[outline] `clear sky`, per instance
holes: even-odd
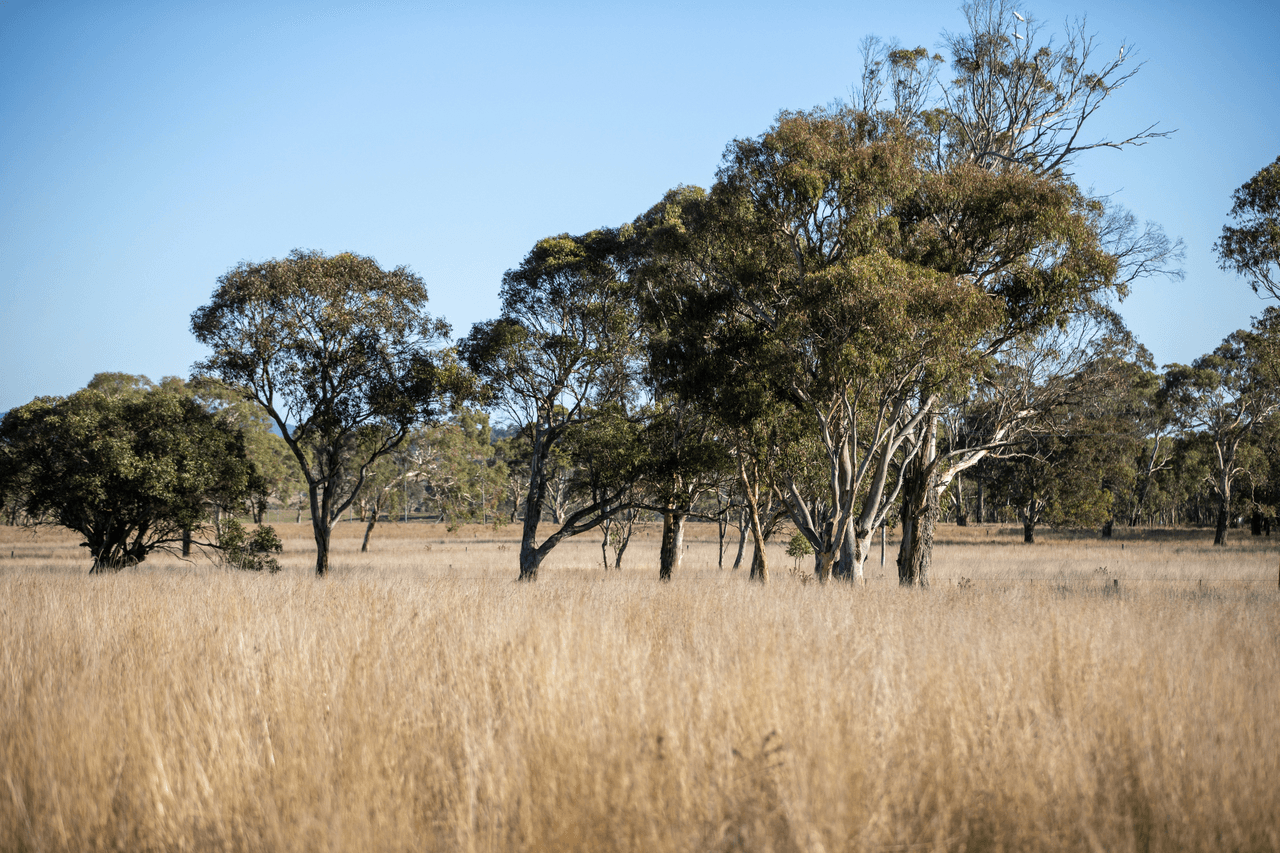
[[[101,371],[184,376],[203,352],[189,332],[189,314],[209,299],[218,277],[237,263],[283,256],[295,248],[373,255],[384,267],[407,265],[427,281],[433,312],[453,323],[455,336],[497,313],[500,279],[541,237],[630,221],[679,183],[709,186],[727,142],[764,133],[779,110],[811,107],[847,97],[859,70],[858,42],[867,34],[938,49],[942,31],[964,29],[958,2],[756,2],[752,0],[604,3],[61,2],[57,0],[0,0],[0,412],[40,395],[68,395]],[[1243,281],[1219,271],[1211,248],[1229,212],[1231,191],[1280,155],[1280,6],[1274,2],[1028,0],[1018,8],[1056,30],[1064,19],[1085,15],[1104,57],[1125,45],[1147,64],[1098,119],[1097,134],[1119,135],[1156,122],[1177,134],[1141,148],[1084,155],[1077,179],[1187,241],[1186,281],[1142,283],[1120,310],[1159,364],[1195,359],[1265,307]]]

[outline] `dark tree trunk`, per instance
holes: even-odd
[[[984,480],[979,477],[977,485],[977,505],[976,510],[978,524],[986,523],[985,500],[985,495]]]
[[[1101,536],[1104,538],[1113,538],[1114,519],[1108,519],[1104,524],[1101,531]]]
[[[1032,520],[1024,520],[1023,524],[1024,542],[1026,544],[1034,544],[1035,540],[1035,522]]]
[[[746,541],[749,531],[749,522],[747,516],[748,509],[744,506],[740,512],[739,523],[739,539],[735,559],[731,568],[733,570],[740,569],[744,555]]]
[[[189,557],[191,553],[192,541],[192,531],[188,528],[184,528],[182,532],[182,540],[181,553],[183,557]]]
[[[937,467],[933,444],[936,439],[936,428],[931,421],[924,437],[924,446],[907,467],[902,493],[902,509],[901,514],[903,529],[898,559],[899,581],[901,585],[927,587],[929,582],[928,572],[930,566],[936,525],[940,514]]]
[[[909,483],[904,488],[903,530],[898,559],[899,581],[901,585],[927,587],[937,521],[940,513],[939,497],[936,485],[937,475],[936,466],[921,466],[911,472]],[[909,501],[912,513],[906,512]]]
[[[1251,513],[1250,527],[1252,536],[1261,536],[1263,527],[1263,518],[1262,513],[1256,509]]]
[[[1229,520],[1228,513],[1228,506],[1227,502],[1224,498],[1220,503],[1216,517],[1215,536],[1213,544],[1216,546],[1225,546],[1227,543],[1227,533]]]
[[[687,516],[685,512],[677,509],[669,509],[663,513],[663,529],[660,556],[660,571],[659,578],[662,582],[671,580],[675,571],[679,569],[682,557],[684,528]]]
[[[763,553],[763,547],[762,544],[753,547],[749,578],[754,581],[767,582],[768,576],[767,562]]]

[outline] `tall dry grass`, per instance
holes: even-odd
[[[0,850],[520,850],[537,851],[1280,850],[1280,596],[1275,589],[1275,552],[1250,541],[1225,554],[1190,540],[1050,541],[1028,550],[982,528],[940,545],[931,592],[900,591],[888,578],[860,587],[803,583],[776,556],[774,582],[760,589],[739,573],[717,572],[714,542],[696,541],[674,583],[657,584],[654,541],[639,541],[628,571],[603,573],[594,543],[563,551],[536,585],[515,585],[513,543],[476,528],[446,537],[420,525],[389,526],[370,555],[359,555],[356,525],[349,525],[325,582],[309,578],[305,531],[289,530],[288,569],[278,576],[252,576],[163,561],[111,577],[86,577],[83,554],[67,536],[2,534],[0,568]]]

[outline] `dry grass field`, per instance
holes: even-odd
[[[84,551],[68,534],[0,528],[0,851],[802,851],[1280,851],[1280,544],[1237,534],[1228,550],[1210,547],[1211,534],[1121,534],[1113,541],[1045,533],[1030,547],[1012,530],[943,527],[930,592],[900,590],[873,557],[866,587],[804,582],[778,547],[767,588],[717,567],[713,528],[692,531],[684,569],[670,585],[657,583],[657,531],[649,528],[628,552],[623,572],[601,571],[598,538],[564,545],[532,585],[515,584],[516,531],[412,524],[379,526],[369,554],[358,553],[361,524],[343,524],[327,581],[313,580],[308,529],[283,524],[285,572],[261,577],[163,558],[111,577],[88,577]]]

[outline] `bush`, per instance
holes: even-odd
[[[232,518],[222,523],[217,546],[221,549],[223,564],[231,568],[247,571],[265,571],[272,573],[280,571],[281,567],[276,559],[270,555],[282,553],[283,545],[273,527],[265,525],[260,526],[250,534],[241,523]]]

